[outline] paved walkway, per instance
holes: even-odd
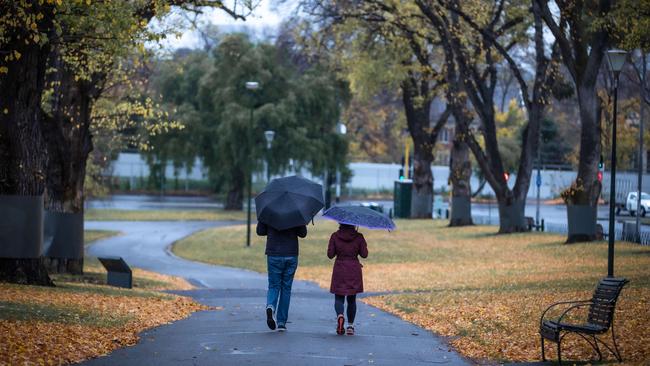
[[[143,332],[139,343],[135,346],[117,350],[108,356],[86,361],[87,365],[357,365],[427,365],[436,364],[461,365],[469,363],[452,350],[439,338],[429,332],[373,307],[359,303],[356,324],[357,336],[336,336],[332,296],[312,283],[301,281],[294,281],[287,333],[272,332],[266,326],[264,310],[267,283],[265,275],[250,271],[203,264],[178,258],[169,252],[169,246],[175,241],[200,230],[228,224],[215,222],[86,222],[86,229],[122,231],[122,235],[99,241],[88,249],[91,256],[120,255],[132,266],[186,278],[201,287],[197,290],[178,292],[205,304],[225,307],[220,311],[200,311],[183,320]]]

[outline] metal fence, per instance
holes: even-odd
[[[624,241],[645,245],[650,245],[650,230],[642,230],[639,234],[639,239],[637,240],[635,230],[631,229],[626,230],[622,223],[617,223],[614,232],[615,236],[615,240]],[[476,215],[472,215],[473,222],[477,225],[499,225],[499,220],[498,216]],[[561,223],[545,223],[542,231],[563,234],[568,234],[568,225]],[[599,223],[603,226],[604,237],[607,237],[608,233],[608,226],[606,221],[600,221]]]

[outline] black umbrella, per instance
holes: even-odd
[[[290,176],[272,180],[265,188],[255,199],[257,216],[258,220],[278,230],[282,230],[307,224],[324,206],[322,186],[305,178],[297,176]]]
[[[340,223],[358,226],[361,226],[372,229],[386,229],[390,231],[395,229],[395,224],[389,217],[379,212],[363,206],[334,206],[324,212],[323,216],[334,220]]]

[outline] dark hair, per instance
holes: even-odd
[[[356,230],[356,227],[353,225],[341,223],[340,222],[339,229],[351,229]]]

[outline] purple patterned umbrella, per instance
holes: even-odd
[[[389,217],[384,214],[366,207],[360,206],[334,206],[324,212],[323,216],[344,224],[366,227],[372,229],[386,229],[390,231],[394,230],[396,227],[393,221]]]

